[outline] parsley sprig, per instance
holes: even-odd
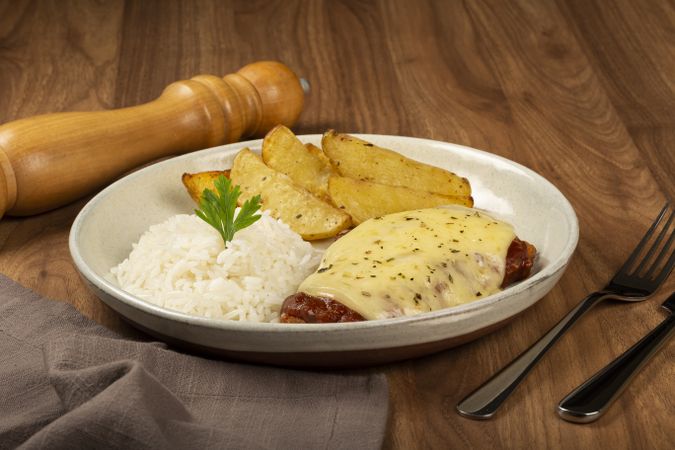
[[[261,197],[257,195],[245,201],[235,218],[235,211],[238,199],[241,194],[239,185],[232,187],[231,181],[221,174],[214,183],[217,193],[209,189],[203,191],[200,201],[200,209],[194,211],[197,216],[215,228],[221,235],[225,244],[233,239],[235,233],[255,223],[262,216],[256,213],[261,207]]]

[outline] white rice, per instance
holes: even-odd
[[[123,289],[140,298],[163,307],[193,315],[219,319],[261,322],[278,322],[280,307],[284,299],[291,294],[304,279],[316,269],[322,254],[285,224],[263,212],[261,218],[251,226],[237,232],[225,249],[220,233],[195,215],[177,215],[160,224],[151,226],[134,245],[128,258],[111,270],[112,277]]]

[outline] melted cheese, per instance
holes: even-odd
[[[331,245],[327,250],[318,269],[301,284],[298,290],[311,295],[332,298],[357,312],[369,320],[406,316],[467,303],[499,291],[504,275],[507,250],[515,236],[512,226],[475,209],[454,206],[403,212],[372,219],[361,224]]]

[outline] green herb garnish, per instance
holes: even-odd
[[[200,201],[200,209],[194,211],[197,216],[215,228],[221,235],[225,244],[233,239],[236,232],[249,226],[256,222],[262,216],[259,214],[255,214],[261,207],[261,197],[257,195],[244,202],[239,212],[235,218],[235,211],[238,199],[241,194],[239,185],[232,187],[231,180],[221,175],[216,179],[214,183],[217,193],[209,189],[205,189],[202,193]]]

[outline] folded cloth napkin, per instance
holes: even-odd
[[[379,448],[382,444],[387,417],[388,391],[385,377],[373,371],[349,372],[308,372],[211,360],[170,350],[163,344],[136,338],[125,338],[89,320],[68,304],[47,300],[0,274],[0,448],[185,448],[196,449],[219,448]]]

